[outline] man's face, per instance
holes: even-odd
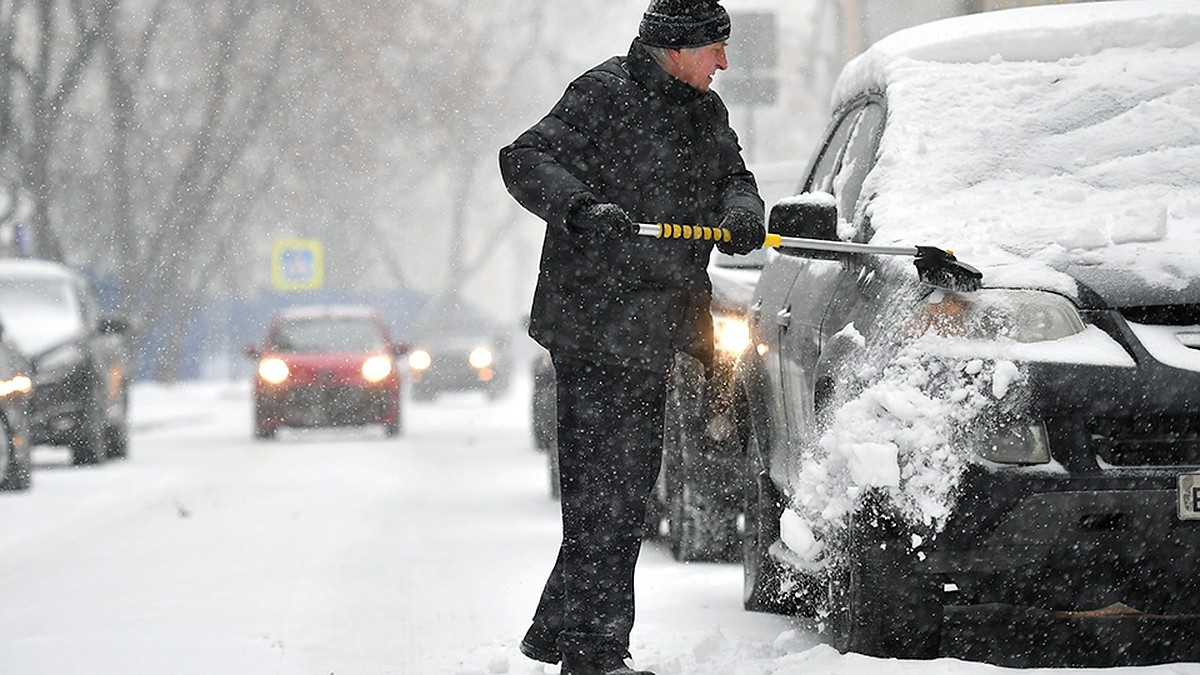
[[[704,93],[710,89],[715,71],[727,69],[728,65],[725,52],[726,42],[719,42],[697,48],[673,50],[675,70],[672,75]]]

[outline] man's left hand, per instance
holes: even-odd
[[[720,223],[720,227],[730,232],[730,242],[723,241],[717,244],[717,248],[723,253],[730,255],[744,255],[758,249],[763,245],[765,237],[765,228],[762,218],[749,210],[735,208],[730,210]]]

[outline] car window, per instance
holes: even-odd
[[[365,318],[332,318],[328,319],[293,319],[282,321],[276,326],[267,348],[277,352],[361,352],[380,351],[386,348],[386,341],[380,327],[375,321]]]
[[[35,354],[73,338],[84,331],[83,316],[71,282],[66,279],[22,278],[0,279],[0,318],[16,346],[27,354]]]
[[[885,114],[884,107],[875,101],[865,105],[850,136],[837,173],[832,182],[832,192],[837,198],[840,219],[853,225],[848,231],[840,232],[846,239],[856,238],[860,234],[865,234],[869,240],[869,233],[860,232],[864,224],[863,215],[858,209],[860,196],[866,176],[875,165]]]
[[[804,191],[809,192],[833,192],[834,179],[840,166],[841,159],[846,142],[854,128],[861,111],[859,107],[845,114],[830,134],[820,156],[815,163]]]

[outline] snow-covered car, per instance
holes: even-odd
[[[318,427],[382,425],[387,436],[395,436],[402,431],[401,378],[397,357],[407,352],[407,346],[393,342],[386,324],[374,309],[358,306],[303,306],[282,310],[272,319],[262,347],[248,346],[246,354],[257,361],[254,383],[254,433],[257,438],[272,439],[280,427]]]
[[[8,339],[0,325],[0,491],[24,491],[30,488],[32,480],[32,468],[31,445],[28,432],[28,400],[32,388],[31,367],[27,359]]]
[[[103,314],[93,287],[85,276],[62,264],[42,260],[12,259],[0,261],[0,317],[7,335],[31,362],[33,389],[29,403],[31,444],[69,445],[74,464],[94,464],[110,457],[124,457],[127,453],[127,422],[129,369],[126,320]]]
[[[982,287],[971,291],[922,283],[912,257],[786,247],[768,257],[754,295],[751,326],[754,346],[737,374],[747,393],[752,423],[747,447],[744,558],[746,608],[820,616],[837,648],[881,656],[928,657],[938,654],[947,628],[1005,612],[1040,620],[1134,622],[1143,636],[1178,618],[1200,614],[1200,224],[1200,3],[1147,0],[1027,8],[955,18],[907,29],[884,39],[847,65],[836,84],[831,124],[810,163],[801,196],[773,204],[768,229],[776,234],[910,250],[917,244],[947,249],[982,273]],[[1118,661],[1129,645],[1106,645],[1092,650]],[[1041,648],[1031,640],[1023,654],[1032,660]]]

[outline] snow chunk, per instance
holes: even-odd
[[[1006,395],[1012,382],[1019,374],[1017,367],[1013,362],[1005,360],[997,363],[994,372],[992,382],[992,393],[995,398],[1000,399]]]

